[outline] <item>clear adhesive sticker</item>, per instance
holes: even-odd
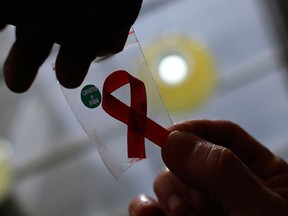
[[[117,179],[130,167],[136,162],[148,156],[147,146],[154,148],[158,148],[164,143],[166,138],[169,133],[165,128],[171,125],[172,123],[168,113],[155,85],[142,53],[140,45],[132,28],[123,51],[106,59],[97,59],[91,64],[87,75],[80,87],[73,89],[69,89],[62,87],[63,92],[72,110],[82,127],[96,146],[106,166],[113,176]]]

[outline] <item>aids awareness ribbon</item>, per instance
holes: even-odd
[[[127,144],[128,158],[139,158],[141,159],[146,157],[145,148],[145,137],[160,147],[162,147],[166,139],[170,132],[149,118],[147,116],[147,98],[145,84],[140,80],[134,77],[124,70],[117,70],[109,75],[104,82],[102,94],[102,104],[103,110],[116,119],[126,124],[127,124]],[[130,84],[130,107],[113,96],[112,93],[118,89],[126,84]]]

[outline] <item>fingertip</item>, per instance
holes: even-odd
[[[22,58],[23,54],[19,48],[18,50],[16,43],[14,43],[8,56],[5,61],[3,69],[5,82],[8,88],[12,91],[16,93],[21,93],[25,92],[29,89],[33,82],[38,71],[38,67],[32,67],[25,62],[24,58]]]
[[[64,66],[60,61],[60,63],[56,63],[56,72],[57,78],[60,84],[64,87],[70,89],[76,88],[80,86],[85,78],[86,75],[89,68],[89,64],[81,65],[75,65],[73,68],[73,64],[72,62],[69,66],[67,65]]]
[[[147,196],[143,194],[139,195],[132,200],[129,205],[129,215],[132,216],[148,216],[146,215],[153,216],[165,216],[164,212],[161,209],[156,201],[150,197]]]
[[[166,142],[162,148],[162,155],[164,162],[176,164],[185,162],[186,160],[197,143],[197,140],[193,134],[190,134],[186,132],[175,130],[177,131],[172,131],[168,136]]]
[[[34,79],[26,80],[25,81],[17,76],[17,75],[21,69],[17,68],[14,67],[5,62],[3,70],[4,70],[4,78],[6,85],[12,92],[17,93],[23,93],[27,91],[31,86]],[[37,70],[36,70],[30,73],[36,74],[37,72]],[[13,75],[16,74],[15,76]]]
[[[93,59],[91,58],[80,57],[81,54],[70,53],[65,49],[61,48],[58,54],[56,61],[56,72],[57,78],[61,85],[62,85],[66,88],[76,88],[80,86],[85,78],[91,63]]]
[[[35,79],[38,71],[40,67],[48,56],[53,45],[53,42],[45,35],[38,32],[36,33],[30,29],[25,29],[22,27],[16,27],[16,40],[13,45],[4,64],[4,75],[5,81],[9,89],[17,93],[21,93],[27,91],[30,87]]]

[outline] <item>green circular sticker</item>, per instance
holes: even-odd
[[[81,91],[81,100],[83,104],[87,107],[91,109],[98,107],[101,103],[101,94],[98,88],[94,85],[86,85]]]

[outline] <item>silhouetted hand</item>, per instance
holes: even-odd
[[[59,43],[61,47],[56,60],[56,71],[59,82],[64,86],[68,88],[73,88],[79,86],[84,79],[91,61],[97,57],[109,54],[114,54],[122,50],[127,38],[130,28],[137,17],[143,0],[84,0],[80,1],[72,0],[9,0],[0,0],[0,30],[4,28],[8,23],[16,26],[16,40],[4,65],[4,74],[7,85],[13,92],[24,92],[31,86],[39,68],[47,57],[54,43]]]
[[[222,216],[226,215],[235,216],[271,216],[283,216],[288,215],[288,166],[286,162],[273,154],[268,149],[264,147],[238,126],[230,122],[222,121],[187,121],[176,125],[171,128],[172,133],[168,137],[166,145],[162,149],[162,156],[165,163],[169,169],[165,169],[155,180],[154,188],[158,201],[144,195],[140,195],[132,200],[129,207],[130,215],[137,216],[158,216],[162,215],[177,216],[203,215],[208,216]]]

